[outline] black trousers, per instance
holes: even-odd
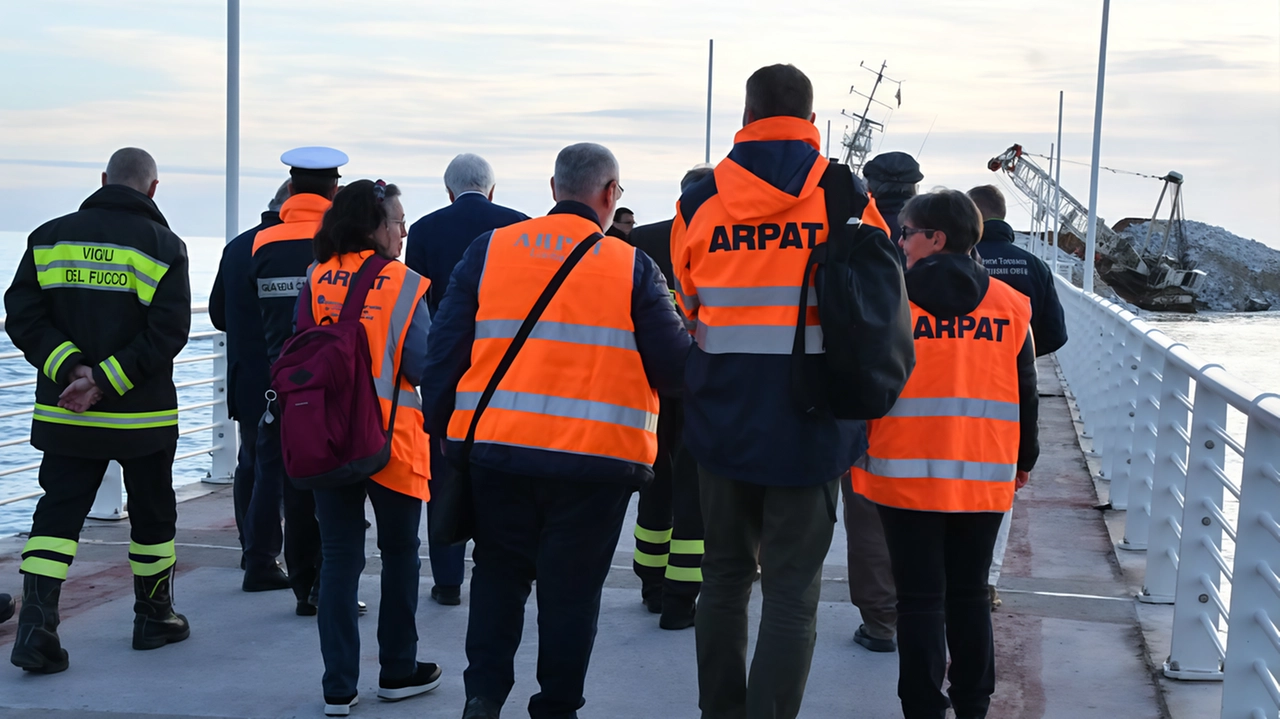
[[[237,421],[240,442],[233,482],[233,503],[239,542],[242,550],[242,563],[245,547],[245,527],[253,492],[255,472],[258,421]]]
[[[633,569],[642,582],[642,596],[647,600],[660,598],[668,604],[681,603],[692,607],[702,582],[703,528],[696,461],[683,445],[683,407],[679,400],[664,397],[657,430],[658,450],[654,468],[654,481],[640,490],[635,535],[636,542]]]
[[[45,493],[39,500],[33,518],[30,537],[23,555],[22,571],[65,580],[67,567],[71,564],[85,519],[92,506],[110,460],[79,458],[45,452],[39,471],[39,483]],[[172,468],[177,442],[162,451],[141,457],[119,460],[127,493],[132,542],[131,555],[141,548],[143,561],[159,556],[173,557],[172,546],[161,548],[174,540],[177,516],[175,496],[172,485]]]
[[[284,515],[283,552],[291,585],[298,600],[305,600],[318,577],[321,558],[321,543],[312,491],[299,489],[287,478],[284,471],[278,420],[267,424],[264,420],[259,426],[256,456],[255,483],[249,513],[252,518],[248,523],[246,559],[249,564],[271,562],[280,552],[280,534],[279,519],[270,510],[283,504]],[[272,411],[278,417],[280,412]]]
[[[484,697],[500,705],[504,704],[514,683],[514,658],[522,637],[525,604],[536,578],[539,634],[537,676],[541,691],[530,699],[528,709],[534,719],[573,719],[584,704],[583,688],[596,633],[603,585],[612,561],[632,489],[616,483],[561,480],[505,473],[472,465],[471,474],[476,513],[469,617],[466,644],[468,666],[463,675],[467,698]]]
[[[898,689],[905,719],[944,719],[948,701],[942,690],[944,675],[950,680],[950,702],[958,719],[980,719],[986,716],[995,687],[994,647],[987,578],[993,547],[1004,514],[995,512],[949,513],[906,510],[880,506],[879,510],[889,550],[897,593],[900,670]],[[947,652],[952,662],[947,671]]]

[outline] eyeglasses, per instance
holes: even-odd
[[[406,219],[394,220],[388,218],[387,222],[388,226],[398,225],[402,232],[407,232],[407,224]]]
[[[618,180],[609,180],[606,184],[604,189],[608,189],[609,185],[614,184],[617,188],[617,193],[620,198],[625,191]]]
[[[900,227],[900,235],[902,239],[909,239],[913,234],[924,233],[926,238],[927,239],[932,239],[933,235],[938,230],[931,229],[913,228],[905,226]]]

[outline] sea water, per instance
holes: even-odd
[[[1252,314],[1206,313],[1195,315],[1144,313],[1143,318],[1209,362],[1218,362],[1233,374],[1261,390],[1280,392],[1280,311]],[[187,237],[193,305],[204,305],[208,299],[223,247],[223,238]],[[26,237],[24,233],[0,232],[0,279],[7,288],[25,247]],[[35,499],[8,505],[0,505],[0,535],[28,529]],[[39,489],[35,469],[0,477],[0,500]],[[0,448],[0,471],[38,463],[41,454],[27,445]],[[174,483],[196,482],[207,476],[210,463],[206,454],[175,463]],[[34,387],[32,385],[0,390],[0,413],[32,407]],[[36,370],[21,359],[0,361],[0,384],[34,377]],[[30,414],[0,419],[0,438],[8,440],[30,435]],[[176,381],[182,382],[208,378],[212,370],[210,361],[176,366]],[[178,390],[180,406],[201,403],[213,398],[208,384]],[[201,432],[181,437],[178,455],[196,451],[213,443],[209,432]],[[207,408],[183,413],[179,427],[199,426],[211,423],[211,411]],[[210,339],[190,341],[180,357],[212,353]],[[206,314],[193,314],[192,333],[212,330]],[[1243,442],[1243,417],[1233,412],[1229,428]],[[0,335],[0,355],[15,351],[6,334]],[[1228,456],[1229,468],[1238,470],[1238,463]]]

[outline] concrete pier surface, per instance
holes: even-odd
[[[127,558],[128,524],[89,521],[63,593],[61,637],[70,655],[70,670],[51,676],[30,675],[0,661],[0,717],[246,717],[266,719],[322,716],[321,661],[314,618],[295,617],[291,592],[243,594],[230,488],[191,487],[179,494],[193,497],[179,505],[177,607],[193,625],[190,640],[153,651],[131,650],[132,590]],[[1000,590],[1004,605],[994,614],[998,685],[989,716],[995,719],[1159,719],[1171,716],[1148,654],[1130,584],[1118,563],[1054,367],[1049,360],[1041,362],[1041,459],[1029,486],[1019,493]],[[639,582],[631,570],[634,501],[606,585],[582,718],[690,718],[698,716],[693,630],[664,631],[640,603]],[[843,526],[838,526],[825,568],[816,649],[801,717],[901,717],[896,691],[897,654],[872,654],[851,641],[860,619],[848,599]],[[432,582],[424,545],[418,626],[421,660],[441,663],[445,680],[433,693],[398,703],[378,702],[376,626],[380,565],[371,530],[361,596],[371,608],[362,621],[361,703],[351,711],[353,717],[461,717],[463,702],[464,639],[469,606],[466,586],[460,607],[441,607],[427,598]],[[504,710],[505,717],[525,716],[528,697],[535,693],[536,605],[527,606],[524,641],[516,658],[517,683]],[[0,539],[0,591],[18,591],[22,536]],[[0,625],[0,657],[7,658],[16,622]],[[752,637],[760,606],[758,586],[752,601]]]

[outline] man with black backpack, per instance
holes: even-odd
[[[747,81],[744,124],[728,157],[680,198],[671,241],[678,302],[696,331],[685,379],[685,443],[698,462],[705,535],[702,590],[696,618],[700,703],[704,717],[795,717],[799,711],[813,650],[823,563],[833,535],[839,479],[866,447],[863,423],[837,417],[870,418],[889,411],[913,364],[908,307],[900,266],[874,203],[856,188],[847,166],[829,163],[820,155],[810,79],[790,64],[761,68]],[[766,595],[755,656],[748,679],[746,620],[758,556]],[[819,292],[807,289],[813,276]]]

